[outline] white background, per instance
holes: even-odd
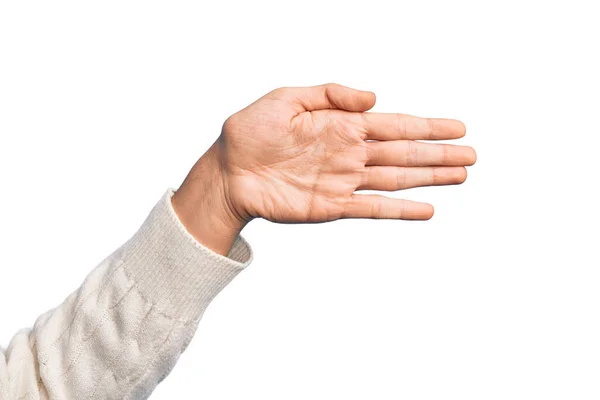
[[[467,126],[467,136],[458,142],[475,146],[479,157],[463,186],[415,189],[390,195],[433,203],[437,214],[428,222],[349,220],[313,225],[279,225],[260,220],[252,222],[242,233],[252,245],[256,260],[211,303],[192,342],[169,377],[156,390],[151,399],[598,399],[600,395],[600,286],[598,184],[600,86],[598,53],[600,30],[593,2],[506,1],[502,2],[453,1],[371,2],[149,2],[135,1],[71,2],[0,2],[0,308],[0,341],[5,347],[18,329],[32,325],[39,314],[59,304],[104,257],[132,235],[168,186],[177,188],[196,159],[212,144],[226,118],[273,88],[335,82],[377,93],[376,111],[462,119]]]

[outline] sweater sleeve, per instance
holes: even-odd
[[[160,382],[168,375],[194,335],[200,318],[210,302],[239,272],[249,265],[253,257],[251,247],[241,235],[237,237],[227,256],[217,254],[197,241],[185,228],[175,212],[170,199],[176,190],[169,187],[132,237],[101,262],[85,279],[81,286],[66,298],[62,304],[38,317],[33,328],[21,330],[13,337],[8,348],[0,352],[0,400],[41,399],[63,400],[78,399],[146,399]]]

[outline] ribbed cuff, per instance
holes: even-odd
[[[178,217],[171,203],[171,198],[176,191],[169,187],[151,211],[138,231],[121,247],[119,256],[124,265],[124,269],[142,295],[156,307],[170,317],[185,321],[197,320],[214,297],[242,270],[251,263],[253,256],[252,249],[246,240],[239,234],[227,256],[220,255],[197,241],[186,229]]]

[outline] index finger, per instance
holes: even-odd
[[[364,128],[366,132],[366,139],[383,140],[399,140],[403,139],[412,140],[438,140],[455,139],[463,137],[466,132],[466,126],[460,121],[452,119],[434,118],[423,118],[405,114],[387,113],[375,113],[367,112],[361,114],[364,122]]]

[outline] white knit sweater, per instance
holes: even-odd
[[[160,381],[168,375],[194,335],[199,321],[208,304],[234,277],[252,261],[252,251],[249,245],[241,236],[237,237],[227,257],[218,254],[199,243],[185,228],[175,212],[170,199],[176,190],[168,188],[137,232],[125,243],[105,259],[87,276],[82,285],[57,307],[40,316],[32,329],[22,330],[15,335],[6,351],[0,351],[0,400],[35,399],[146,399]]]

